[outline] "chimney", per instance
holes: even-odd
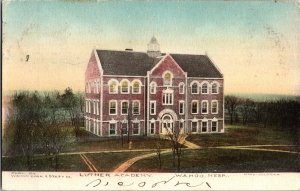
[[[133,51],[133,49],[131,48],[126,48],[125,51]]]

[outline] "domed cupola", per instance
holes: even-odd
[[[156,38],[153,36],[148,44],[148,46],[147,53],[149,57],[157,57],[161,55],[160,48],[160,46]]]

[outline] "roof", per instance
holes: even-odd
[[[102,66],[104,75],[118,75],[141,76],[146,76],[148,71],[149,71],[164,57],[153,58],[148,56],[148,54],[143,52],[126,51],[104,50],[97,50],[98,57]],[[183,70],[187,72],[188,77],[195,77],[218,78],[222,78],[222,75],[206,55],[198,55],[176,54],[170,54],[174,59]]]

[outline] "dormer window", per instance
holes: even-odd
[[[215,81],[212,85],[212,89],[211,90],[212,92],[210,93],[214,94],[218,94],[218,92],[219,84],[216,82]]]
[[[193,83],[191,88],[192,94],[198,94],[198,85],[195,81],[195,83]]]
[[[171,86],[172,84],[172,74],[170,72],[166,72],[163,76],[163,82],[164,86]]]

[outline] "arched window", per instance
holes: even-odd
[[[137,94],[141,93],[141,85],[140,81],[133,81],[132,86],[132,93]]]
[[[207,94],[208,92],[208,84],[207,83],[203,83],[202,88],[202,92],[203,94]]]
[[[179,92],[180,94],[184,94],[184,83],[180,83],[179,86]]]
[[[191,87],[191,90],[192,94],[198,94],[198,88],[199,90],[198,85],[198,83],[194,82]]]
[[[216,82],[212,84],[212,94],[218,94],[218,84]]]
[[[164,86],[171,86],[172,84],[172,74],[170,72],[166,72],[165,74],[164,72],[163,78],[163,82]]]
[[[129,93],[129,82],[126,80],[125,80],[121,82],[121,93]]]
[[[118,93],[118,82],[116,80],[113,80],[109,81],[108,85],[109,83],[109,93],[113,94]]]
[[[155,94],[156,92],[156,83],[155,82],[151,82],[150,87],[150,92],[151,94]]]

